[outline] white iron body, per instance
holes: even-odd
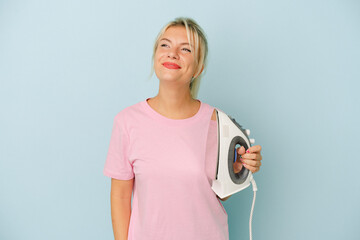
[[[235,158],[235,148],[238,144],[242,146],[247,150],[255,141],[254,139],[249,139],[250,130],[242,128],[232,117],[217,109],[215,109],[217,114],[218,136],[218,152],[216,176],[212,183],[212,189],[220,198],[224,198],[242,190],[249,186],[253,177],[251,171],[243,167],[239,173],[234,173],[233,165]]]

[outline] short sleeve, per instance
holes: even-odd
[[[114,119],[112,132],[111,136],[110,143],[104,168],[103,173],[106,176],[120,180],[128,180],[134,178],[133,168],[129,160],[129,150],[130,144],[128,132],[126,130],[123,118],[118,113]]]
[[[211,185],[213,180],[216,178],[217,158],[218,151],[217,126],[217,121],[211,120],[210,122],[206,146],[206,155],[205,168],[207,177],[210,185]]]

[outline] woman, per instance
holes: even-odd
[[[114,235],[116,240],[221,240],[228,240],[227,213],[216,195],[211,188],[211,181],[215,178],[217,150],[217,126],[215,108],[196,99],[200,78],[206,64],[207,48],[207,40],[202,30],[193,19],[185,18],[178,18],[166,25],[160,32],[154,45],[153,64],[159,83],[159,92],[155,97],[147,99],[124,109],[115,116],[112,135],[103,174],[112,178],[111,187],[111,210]],[[242,146],[237,150],[238,154],[237,160],[234,164],[234,171],[239,172],[243,166],[256,173],[261,165],[261,147],[257,145],[250,148],[247,154]],[[134,197],[131,209],[131,197],[134,190]]]

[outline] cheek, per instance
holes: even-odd
[[[194,57],[192,55],[188,54],[188,55],[183,56],[184,61],[185,60],[189,67],[194,67],[195,63]]]
[[[195,65],[195,61],[194,63],[193,59],[188,59],[187,63],[188,67],[189,70],[194,71],[195,71],[196,66]]]
[[[162,57],[161,53],[160,52],[156,52],[154,56],[154,67],[159,66],[160,65],[160,61]]]
[[[160,47],[160,48],[157,49],[155,53],[155,56],[159,56],[158,57],[162,56],[166,54],[166,50],[165,49]]]
[[[154,56],[154,59],[155,61],[159,59],[159,52],[157,51]]]
[[[155,59],[154,66],[154,70],[156,73],[160,71],[161,71],[161,67],[162,67],[159,62],[160,61],[156,61]]]

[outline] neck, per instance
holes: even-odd
[[[192,98],[190,90],[189,85],[183,85],[181,86],[174,84],[169,83],[167,84],[159,84],[159,91],[157,95],[152,99],[153,102],[161,112],[165,112],[169,114],[174,116],[185,112],[192,108],[197,100]]]

